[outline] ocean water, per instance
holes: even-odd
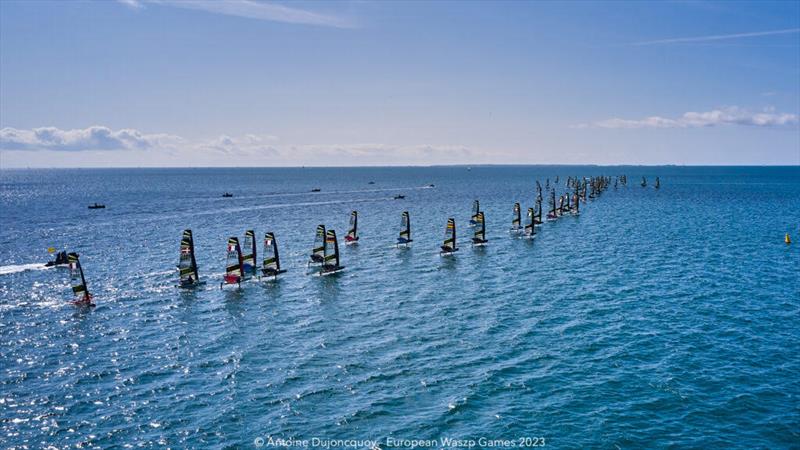
[[[94,170],[25,170],[0,172],[0,446],[7,448],[255,448],[257,439],[377,440],[380,448],[392,448],[387,439],[435,439],[430,448],[447,447],[443,438],[472,439],[512,440],[517,448],[538,445],[557,448],[800,448],[800,168],[522,166],[498,167]],[[597,175],[628,175],[628,187],[610,188],[579,215],[544,224],[534,242],[511,238],[507,232],[514,201],[533,206],[535,180]],[[219,290],[227,236],[240,236],[248,229],[275,231],[287,273],[276,283],[244,283],[240,289]],[[317,224],[324,223],[343,236],[352,209],[360,211],[360,245],[340,248],[345,272],[331,277],[306,276],[305,265]],[[50,246],[78,252],[98,307],[87,311],[72,306],[67,270],[42,268]],[[175,289],[179,241],[183,228],[193,229],[203,289]],[[471,201],[478,197],[486,214],[489,245],[475,250],[468,245]],[[437,256],[446,220],[455,217],[462,249],[451,259]],[[393,248],[403,209],[411,213],[414,243],[409,250]],[[640,176],[661,176],[661,190],[639,187]],[[107,204],[106,210],[87,210],[94,201]],[[796,243],[783,243],[788,231]]]

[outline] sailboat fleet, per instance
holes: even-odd
[[[221,289],[250,280],[274,281],[287,270],[281,266],[277,241],[274,232],[266,232],[262,244],[263,259],[258,262],[256,232],[246,229],[242,247],[237,236],[229,237],[226,246],[226,261],[225,272],[219,285]],[[546,221],[554,221],[568,215],[579,216],[581,202],[596,198],[612,185],[612,178],[607,176],[585,178],[567,177],[565,193],[557,197],[556,190],[560,180],[556,177],[553,184],[547,178],[544,188],[548,193],[549,207],[546,217]],[[342,272],[345,268],[341,263],[339,244],[335,230],[326,228],[323,223],[317,227],[307,266],[307,274],[321,276],[333,275]],[[537,234],[537,227],[543,224],[543,187],[537,179],[535,205],[528,208],[524,224],[521,215],[522,205],[518,202],[514,204],[509,231],[510,235],[532,240]],[[203,285],[199,273],[192,230],[187,229],[182,232],[177,269],[180,278],[177,287],[187,289]],[[77,253],[68,253],[68,260],[75,305],[94,306]],[[473,201],[469,225],[473,228],[472,247],[485,247],[489,242],[486,236],[486,214],[480,208],[479,199]],[[455,218],[450,217],[447,221],[443,240],[439,252],[441,256],[453,256],[458,250]],[[397,248],[407,248],[413,242],[409,211],[403,211],[401,215],[400,231],[395,244]],[[358,225],[359,211],[351,211],[349,229],[343,240],[345,245],[353,245],[359,243]],[[627,185],[627,179],[624,174],[613,179],[613,186]],[[660,179],[655,177],[655,189],[660,188]],[[641,185],[646,187],[647,181],[643,176]]]

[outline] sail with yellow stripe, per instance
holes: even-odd
[[[452,254],[458,250],[456,239],[456,227],[454,218],[449,218],[446,226],[444,240],[443,245],[440,246],[440,255],[448,255]]]

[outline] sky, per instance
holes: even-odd
[[[381,165],[497,164],[800,165],[800,2],[624,1],[610,2],[353,1],[181,0],[31,1],[0,0],[0,167],[376,166]]]

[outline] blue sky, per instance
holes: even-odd
[[[24,2],[4,0],[0,2],[0,159],[1,167],[382,165],[570,163],[623,164],[800,164],[800,2],[393,2],[383,1],[303,2],[164,0]]]

